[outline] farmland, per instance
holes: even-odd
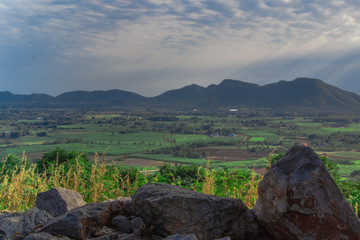
[[[22,155],[24,152],[31,162],[41,158],[43,154],[57,148],[86,154],[92,157],[96,153],[105,156],[108,161],[117,164],[146,168],[163,163],[180,164],[197,164],[204,165],[208,163],[213,167],[246,168],[264,169],[268,164],[266,157],[272,153],[286,152],[293,145],[309,145],[320,154],[326,154],[330,161],[336,162],[340,167],[340,172],[343,178],[359,181],[360,175],[360,125],[358,116],[348,116],[318,113],[304,114],[291,113],[282,114],[266,111],[253,113],[245,110],[236,112],[223,111],[211,112],[147,111],[143,110],[129,111],[109,109],[102,109],[97,111],[85,109],[10,109],[1,109],[0,130],[0,156],[3,160],[9,154]]]

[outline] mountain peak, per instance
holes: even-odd
[[[233,87],[259,87],[259,85],[251,83],[244,82],[239,80],[229,79],[225,79],[217,86],[221,87],[219,86],[224,87],[222,86],[230,87],[228,86]]]
[[[318,79],[301,77],[288,82],[284,80],[274,83],[262,86],[237,80],[229,79],[225,79],[219,85],[212,84],[205,88],[196,84],[189,85],[182,88],[168,91],[158,96],[149,98],[131,92],[120,90],[109,90],[105,91],[101,90],[89,92],[87,91],[77,91],[64,93],[58,96],[54,97],[43,94],[21,95],[13,94],[9,92],[0,92],[0,105],[8,105],[12,104],[23,105],[27,105],[74,106],[84,105],[99,106],[141,106],[151,108],[177,108],[181,109],[198,108],[210,109],[223,108],[243,107],[248,108],[309,108],[323,110],[352,110],[360,111],[360,96],[350,92],[345,91],[326,83]]]

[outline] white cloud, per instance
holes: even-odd
[[[58,69],[72,62],[84,64],[83,68],[73,69],[68,78],[73,74],[73,78],[85,82],[90,77],[80,73],[80,69],[92,70],[97,62],[102,68],[96,68],[98,77],[107,76],[116,79],[116,76],[138,76],[136,72],[151,72],[153,81],[163,78],[179,81],[183,76],[185,82],[198,81],[215,81],[215,70],[220,73],[232,72],[257,62],[288,58],[299,58],[314,53],[323,53],[332,49],[340,52],[349,47],[357,48],[360,44],[360,5],[352,1],[331,0],[309,1],[287,0],[226,1],[216,0],[207,1],[201,0],[186,1],[180,0],[153,0],[135,1],[123,0],[103,1],[91,0],[79,2],[75,1],[63,1],[56,4],[51,0],[4,0],[0,5],[0,51],[9,46],[25,50],[35,47],[41,47],[44,52],[43,58],[57,56],[53,63],[58,65]],[[303,72],[316,72],[316,67],[302,62]],[[180,69],[178,77],[169,77],[174,69]],[[1,56],[0,60],[6,61],[6,56]],[[323,64],[330,64],[324,57]],[[182,84],[167,82],[170,89],[172,84]],[[211,74],[199,74],[208,70]],[[188,73],[182,73],[188,68]]]

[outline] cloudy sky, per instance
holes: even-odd
[[[207,1],[203,0],[0,0],[0,91],[10,91],[14,93],[46,93],[54,96],[66,91],[79,90],[96,90],[119,89],[131,91],[147,96],[157,95],[167,90],[181,87],[194,83],[203,86],[220,83],[225,77],[263,85],[281,80],[292,80],[297,77],[315,77],[344,89],[360,93],[360,0],[354,0],[211,0]]]

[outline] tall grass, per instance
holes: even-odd
[[[18,211],[22,211],[31,208],[34,204],[38,192],[41,192],[47,189],[46,182],[44,176],[37,174],[35,170],[35,166],[28,167],[27,159],[25,155],[23,155],[20,166],[16,166],[12,172],[5,170],[5,163],[2,167],[0,173],[1,178],[0,189],[0,210]],[[6,164],[7,159],[5,159]]]
[[[29,164],[24,154],[20,163],[11,171],[5,169],[6,158],[0,170],[0,210],[15,211],[24,211],[34,206],[37,194],[55,187],[62,187],[75,190],[81,194],[86,202],[93,202],[102,201],[122,196],[130,196],[140,187],[147,182],[165,182],[189,188],[202,193],[235,198],[239,198],[245,201],[248,207],[252,207],[256,201],[256,187],[259,179],[255,173],[251,174],[247,171],[226,169],[220,170],[210,169],[210,162],[204,167],[194,167],[194,177],[188,179],[185,172],[178,167],[181,170],[177,173],[169,172],[168,179],[160,173],[155,173],[151,176],[145,176],[135,169],[128,169],[119,167],[114,164],[107,164],[96,154],[94,158],[94,162],[87,167],[81,160],[81,155],[70,161],[59,164],[58,159],[41,173],[38,172],[35,164]],[[177,176],[182,173],[182,177]]]
[[[181,166],[173,167],[164,165],[159,172],[153,173],[147,175],[141,174],[138,170],[131,168],[120,167],[114,164],[106,164],[96,153],[93,164],[85,165],[80,154],[74,159],[59,164],[58,159],[43,172],[38,171],[35,164],[30,164],[24,154],[19,163],[9,170],[6,166],[7,158],[2,163],[0,170],[0,210],[13,211],[23,211],[29,209],[35,205],[37,194],[55,187],[62,187],[75,190],[81,194],[86,202],[97,202],[115,198],[121,196],[130,196],[135,193],[136,189],[148,182],[164,182],[184,187],[208,194],[241,199],[247,207],[252,208],[256,203],[258,197],[257,188],[262,177],[254,172],[242,169],[210,169],[210,161],[205,167],[197,166]],[[347,193],[343,191],[357,214],[360,201],[360,190],[355,189],[355,191],[352,186],[347,188]],[[269,162],[271,163],[279,156],[271,156]]]
[[[91,171],[87,172],[79,160],[80,156],[76,158],[74,164],[58,164],[58,161],[44,172],[40,174],[36,169],[36,165],[28,163],[25,155],[23,155],[20,164],[16,166],[11,172],[5,169],[6,158],[0,172],[0,210],[15,211],[21,211],[26,210],[34,206],[37,194],[55,187],[62,187],[75,190],[80,193],[86,202],[94,202],[106,200],[110,198],[115,198],[119,196],[128,196],[134,193],[140,183],[136,176],[134,181],[130,181],[129,173],[121,174],[119,168],[112,167],[99,160],[99,158],[96,154],[94,162],[91,166]]]

